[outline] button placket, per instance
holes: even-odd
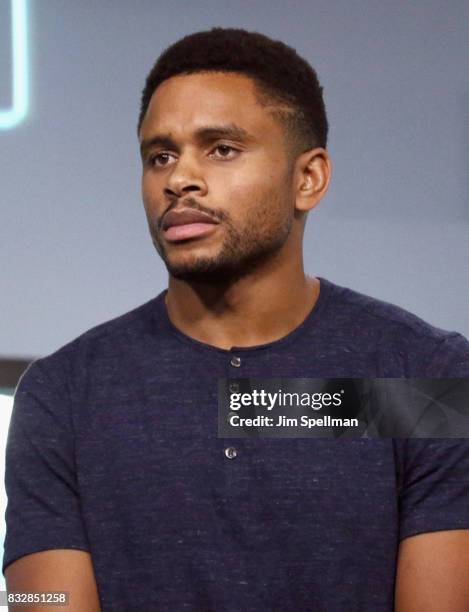
[[[224,449],[224,454],[227,459],[231,460],[235,459],[238,455],[238,450],[233,446],[229,446]],[[230,366],[237,368],[241,366],[242,361],[240,357],[236,355],[232,355],[230,362]],[[229,393],[239,393],[239,384],[235,382],[229,382]],[[231,411],[227,417],[228,419],[238,413]],[[231,470],[228,471],[231,472]]]
[[[230,362],[230,365],[234,367],[240,367],[241,365],[241,358],[238,356],[233,356]]]
[[[237,449],[234,447],[226,447],[224,451],[225,456],[229,459],[233,459],[236,458],[237,454]]]
[[[227,419],[226,419],[228,423],[231,423],[231,418],[235,416],[238,416],[238,413],[233,411],[230,411],[227,416]]]

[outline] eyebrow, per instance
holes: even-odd
[[[243,128],[231,122],[230,124],[214,126],[204,126],[196,130],[194,136],[195,141],[200,144],[206,144],[221,139],[231,139],[239,141],[246,141],[253,140],[253,137]],[[179,153],[180,148],[169,134],[157,134],[142,141],[140,147],[140,152],[143,159],[148,150],[158,146],[164,148],[171,149]]]

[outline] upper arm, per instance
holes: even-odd
[[[62,550],[47,550],[23,556],[10,564],[5,571],[6,582],[8,591],[30,592],[50,592],[67,591],[70,599],[66,610],[70,612],[99,612],[101,608],[90,554],[84,551],[60,549]],[[35,606],[25,606],[10,606],[9,611],[21,610],[23,612],[38,610]],[[54,611],[63,607],[54,605],[49,607],[41,606],[41,610],[49,610]]]
[[[465,612],[469,612],[469,529],[456,529],[452,530],[422,533],[402,540],[399,549],[397,568],[395,600],[395,612],[404,612]]]
[[[75,452],[75,440],[71,414],[72,398],[68,392],[59,367],[47,367],[47,363],[36,361],[24,374],[17,389],[8,434],[5,459],[5,484],[7,496],[5,549],[2,569],[25,556],[43,551],[65,550],[72,549],[82,551],[90,550],[81,504],[81,497]]]

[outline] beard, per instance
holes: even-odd
[[[294,216],[287,212],[284,199],[274,196],[254,210],[249,219],[240,227],[236,227],[224,211],[208,211],[189,199],[185,201],[189,204],[195,203],[194,208],[210,214],[220,223],[224,236],[222,243],[217,252],[209,256],[188,255],[187,257],[171,257],[161,236],[160,225],[148,218],[149,228],[153,243],[171,276],[183,281],[214,285],[225,285],[250,274],[272,258],[284,245],[291,231]]]

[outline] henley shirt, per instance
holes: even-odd
[[[403,309],[320,278],[320,297],[303,323],[279,340],[252,347],[217,348],[187,336],[170,322],[164,298],[167,290],[132,311],[88,331],[50,355],[33,362],[18,384],[8,437],[6,457],[7,525],[3,569],[21,556],[49,549],[78,549],[90,552],[103,611],[232,612],[294,611],[329,612],[393,612],[397,551],[401,539],[423,532],[469,528],[469,439],[332,439],[268,438],[222,439],[217,436],[218,378],[334,378],[469,377],[469,342],[458,333],[438,329]]]

